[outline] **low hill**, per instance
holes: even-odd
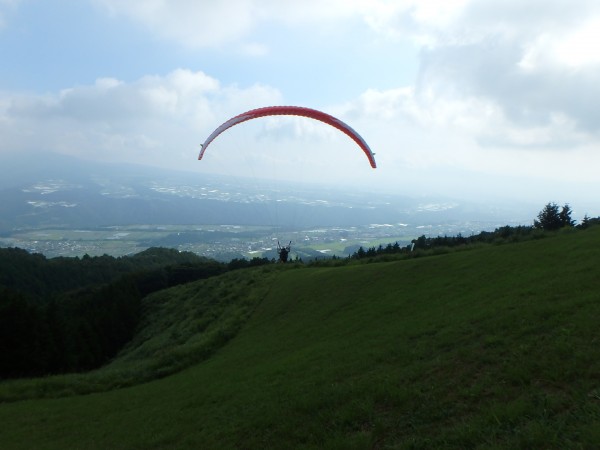
[[[580,231],[570,230],[538,240],[393,262],[316,268],[262,267],[234,272],[157,293],[146,299],[146,322],[129,348],[106,371],[136,364],[134,354],[157,363],[153,371],[194,354],[188,347],[208,330],[224,330],[213,352],[195,353],[196,363],[172,375],[143,384],[86,395],[7,402],[9,389],[15,401],[22,383],[0,384],[5,400],[0,406],[0,447],[10,449],[51,448],[166,448],[496,448],[596,448],[600,438],[600,348],[596,321],[600,314],[598,254],[600,226]],[[38,398],[51,386],[43,380],[32,380],[39,387]],[[213,310],[216,298],[227,298],[224,308]],[[247,305],[243,313],[233,305]]]
[[[180,252],[174,249],[162,248],[151,248],[131,256],[113,257],[108,255],[78,258],[67,257],[47,258],[41,254],[32,254],[20,248],[0,248],[0,286],[17,291],[35,300],[45,300],[55,294],[87,286],[111,282],[124,275],[129,273],[147,270],[153,270],[179,264],[201,264],[211,262],[207,259],[190,252]]]
[[[226,265],[186,252],[163,248],[151,248],[135,255],[116,258],[106,255],[100,257],[66,258],[62,257],[48,259],[39,254],[31,254],[19,248],[0,249],[0,379],[31,377],[95,369],[106,364],[133,338],[141,318],[141,305],[143,297],[159,290],[224,273],[228,269]]]

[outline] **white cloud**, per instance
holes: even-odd
[[[523,69],[530,72],[543,71],[550,67],[564,67],[575,70],[597,67],[600,63],[600,54],[597,50],[597,44],[600,40],[600,15],[583,20],[577,28],[565,30],[555,33],[541,33],[527,46],[519,65]]]
[[[339,106],[336,114],[347,118],[355,129],[364,131],[364,136],[376,153],[379,166],[378,183],[392,185],[418,186],[423,190],[425,185],[443,187],[457,196],[462,187],[461,195],[481,195],[487,186],[512,177],[510,185],[494,187],[504,195],[519,195],[521,199],[539,196],[560,190],[566,195],[582,183],[598,184],[597,168],[600,163],[600,141],[598,135],[582,130],[571,116],[560,112],[549,112],[547,120],[529,123],[517,123],[494,98],[478,95],[454,95],[422,87],[418,89],[407,88],[386,90],[369,90],[355,100]]]
[[[415,104],[428,106],[421,116],[435,123],[452,115],[461,117],[453,120],[454,125],[468,124],[463,130],[480,142],[540,148],[570,148],[586,140],[595,139],[599,132],[600,111],[592,100],[600,96],[600,87],[596,81],[600,75],[600,57],[595,47],[600,38],[600,3],[586,0],[579,1],[576,8],[571,1],[542,2],[537,0],[529,2],[510,0],[502,2],[482,1],[458,2],[450,6],[450,11],[439,18],[427,14],[427,7],[420,14],[416,8],[399,10],[384,17],[388,26],[403,30],[409,29],[401,24],[412,22],[411,34],[423,45],[419,78],[415,86]]]
[[[225,2],[206,0],[202,1],[182,0],[152,0],[141,2],[123,2],[119,0],[91,0],[96,4],[116,16],[121,15],[141,24],[157,36],[177,42],[186,47],[196,48],[215,47],[234,42],[242,42],[243,51],[250,54],[262,56],[267,50],[266,44],[253,42],[244,43],[245,39],[260,26],[266,26],[273,22],[286,23],[290,25],[324,20],[337,21],[353,14],[362,1],[358,0],[330,0],[325,2],[317,0],[307,0],[303,2],[275,0],[232,0]]]
[[[358,12],[362,15],[365,21],[376,33],[396,39],[401,38],[409,38],[422,45],[435,45],[441,32],[442,34],[455,23],[462,13],[469,1],[467,0],[377,0],[372,2],[363,2]]]
[[[419,115],[418,120],[440,121],[450,114],[461,115],[453,121],[476,126],[471,132],[487,136],[482,141],[490,142],[492,134],[480,123],[491,114],[506,123],[512,122],[515,130],[506,134],[508,141],[537,147],[548,142],[541,129],[555,126],[555,117],[562,117],[579,132],[592,132],[600,113],[581,97],[593,98],[600,95],[600,88],[596,83],[600,70],[600,57],[594,46],[600,39],[600,4],[593,0],[579,0],[576,8],[571,0],[559,0],[555,2],[510,0],[499,2],[488,0],[311,0],[304,2],[273,0],[233,0],[229,2],[152,0],[147,2],[123,2],[116,0],[93,0],[114,15],[122,15],[142,24],[158,36],[192,47],[207,47],[235,43],[242,55],[263,57],[269,54],[269,44],[255,40],[254,32],[271,24],[301,25],[331,27],[335,23],[361,19],[377,34],[386,39],[410,39],[423,47],[419,80],[415,86],[386,90],[384,99],[379,102],[376,114],[389,114],[390,106],[399,101],[412,101],[412,116]],[[470,114],[474,105],[483,116]],[[412,97],[406,95],[405,89],[413,89]],[[572,139],[560,139],[563,144],[568,145]],[[376,95],[376,87],[366,95]],[[153,92],[157,97],[166,93]],[[427,112],[424,105],[434,109]]]
[[[468,0],[309,0],[301,2],[289,0],[229,0],[228,2],[179,0],[151,0],[143,2],[123,2],[119,0],[91,0],[99,7],[116,16],[123,16],[143,25],[150,31],[161,38],[172,40],[186,47],[199,48],[220,46],[230,43],[242,43],[242,47],[263,55],[266,48],[266,43],[244,43],[255,30],[276,23],[288,26],[326,26],[354,19],[361,19],[376,32],[389,37],[408,36],[427,41],[431,30],[437,30],[451,26],[468,4]]]
[[[194,161],[200,143],[213,128],[226,118],[243,110],[281,101],[277,90],[259,84],[243,88],[235,86],[223,86],[216,80],[201,72],[178,69],[164,76],[147,76],[129,84],[112,78],[101,78],[92,85],[69,88],[54,94],[41,95],[7,94],[0,96],[0,133],[3,137],[0,151],[54,151],[88,158],[145,163],[167,167],[181,167]]]
[[[571,85],[580,91],[587,89],[597,90],[593,76],[588,71],[597,71],[600,57],[595,48],[600,27],[600,8],[594,0],[580,0],[575,8],[570,0],[556,2],[508,0],[501,2],[485,0],[339,0],[298,2],[275,0],[234,0],[230,2],[153,0],[148,2],[122,2],[115,0],[94,0],[114,14],[121,14],[143,24],[159,36],[193,47],[217,46],[235,42],[242,54],[253,56],[269,55],[269,43],[255,41],[252,33],[273,23],[298,24],[313,26],[330,27],[335,23],[361,19],[383,38],[409,39],[424,47],[419,83],[414,89],[427,90],[443,97],[448,93],[468,98],[467,102],[472,102],[472,97],[486,97],[520,125],[542,111],[548,112],[542,120],[549,125],[551,115],[562,114],[571,117],[579,127],[589,127],[585,120],[590,111],[575,104],[576,98],[566,98],[557,93],[563,85]]]
[[[162,0],[152,0],[141,2],[124,2],[117,0],[95,0],[96,3],[106,8],[114,15],[122,15],[139,22],[161,37],[174,40],[186,46],[193,47],[203,47],[212,46],[238,39],[243,36],[252,28],[258,12],[253,8],[251,0],[238,0],[234,2],[196,1],[181,0],[169,2]]]

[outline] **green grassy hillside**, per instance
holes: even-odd
[[[226,448],[507,448],[597,448],[600,438],[600,267],[600,226],[527,242],[402,261],[324,268],[260,268],[175,288],[148,299],[145,325],[127,350],[105,371],[122,369],[133,375],[135,365],[177,368],[167,360],[192,357],[199,361],[182,371],[143,384],[84,395],[0,403],[0,447],[8,449],[53,448],[117,449]],[[220,328],[233,330],[206,352],[194,346],[207,331]],[[209,304],[224,296],[230,299],[209,319],[198,312],[212,310]],[[2,385],[5,400],[23,384]],[[241,292],[250,292],[250,301]]]

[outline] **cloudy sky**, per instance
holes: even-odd
[[[525,199],[543,204],[554,200],[599,215],[600,175],[600,3],[596,0],[281,0],[52,0],[0,0],[0,152],[55,152],[103,161],[132,162],[210,173],[257,174],[374,187],[400,193],[440,193],[464,197]],[[231,116],[256,107],[287,104],[311,107],[336,115],[359,132],[374,150],[379,168],[371,169],[365,156],[346,136],[319,122],[295,118],[264,119],[246,123],[217,138],[202,161],[196,160],[200,144],[214,128]]]

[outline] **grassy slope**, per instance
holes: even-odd
[[[596,320],[600,314],[599,227],[536,241],[397,262],[331,268],[286,270],[275,274],[274,285],[235,338],[208,360],[161,380],[115,391],[56,399],[40,399],[0,404],[0,448],[370,448],[594,448],[600,440],[600,337]]]
[[[0,403],[33,398],[52,398],[106,391],[138,384],[172,374],[208,358],[231,340],[239,331],[271,287],[270,277],[277,274],[276,266],[263,266],[255,269],[228,273],[218,277],[212,277],[197,283],[191,283],[159,291],[142,299],[142,320],[133,338],[112,362],[97,370],[85,373],[72,373],[39,378],[11,380],[0,383]]]

